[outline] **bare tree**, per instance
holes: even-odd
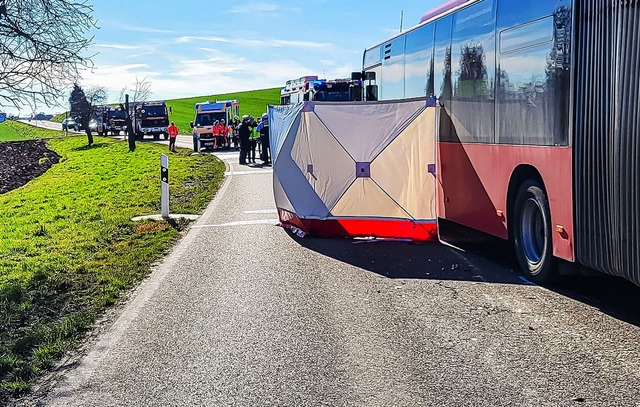
[[[81,124],[84,129],[88,139],[88,144],[89,146],[93,144],[93,138],[89,123],[96,113],[97,107],[105,103],[107,98],[107,92],[105,88],[96,86],[89,88],[85,91],[77,84],[74,84],[74,88],[69,98],[70,108],[71,114],[74,119]]]
[[[139,102],[147,100],[152,93],[151,88],[151,84],[147,76],[140,80],[136,75],[135,81],[132,85],[132,91],[130,95],[132,102]],[[119,100],[119,104],[124,104],[124,99],[128,89],[126,86],[121,89]]]
[[[125,102],[125,98],[127,90],[128,89],[127,86],[125,86],[121,89],[119,98],[118,100],[119,104],[124,104]]]
[[[96,23],[92,16],[93,8],[86,0],[0,0],[0,78],[0,106],[12,105],[17,108],[26,105],[32,106],[37,103],[49,106],[56,105],[64,93],[80,76],[80,71],[85,68],[92,67],[91,56],[84,55],[93,39],[86,36],[88,32]]]

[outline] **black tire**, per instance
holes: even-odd
[[[169,139],[169,135],[168,133],[164,133],[163,136],[164,140],[168,140]]]
[[[523,273],[533,282],[541,284],[551,282],[556,276],[556,261],[553,254],[552,229],[548,199],[540,183],[534,180],[527,180],[519,189],[515,202],[513,219],[513,236],[516,258]]]

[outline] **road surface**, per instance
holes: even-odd
[[[638,288],[615,278],[572,278],[550,289],[532,285],[520,278],[500,245],[482,249],[482,255],[435,243],[375,242],[294,237],[278,226],[271,189],[272,172],[269,166],[239,166],[237,152],[224,152],[217,155],[229,164],[228,176],[217,196],[185,237],[86,346],[82,352],[40,383],[35,396],[20,403],[51,406],[573,406],[634,406],[640,404],[640,341]],[[190,147],[190,137],[180,137],[178,145]]]

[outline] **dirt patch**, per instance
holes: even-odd
[[[27,140],[29,141],[6,142],[0,143],[0,195],[24,185],[33,179],[41,175],[49,169],[53,165],[59,162],[60,158],[57,154],[46,147],[45,141],[41,140]]]

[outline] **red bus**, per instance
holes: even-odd
[[[523,2],[508,0],[452,0],[424,15],[418,25],[365,51],[363,59],[364,94],[367,100],[387,100],[435,96],[438,101],[437,173],[439,217],[513,242],[520,267],[535,282],[546,282],[557,273],[559,259],[626,278],[640,285],[640,39],[636,25],[640,18],[640,8],[637,3],[596,0],[542,0]]]

